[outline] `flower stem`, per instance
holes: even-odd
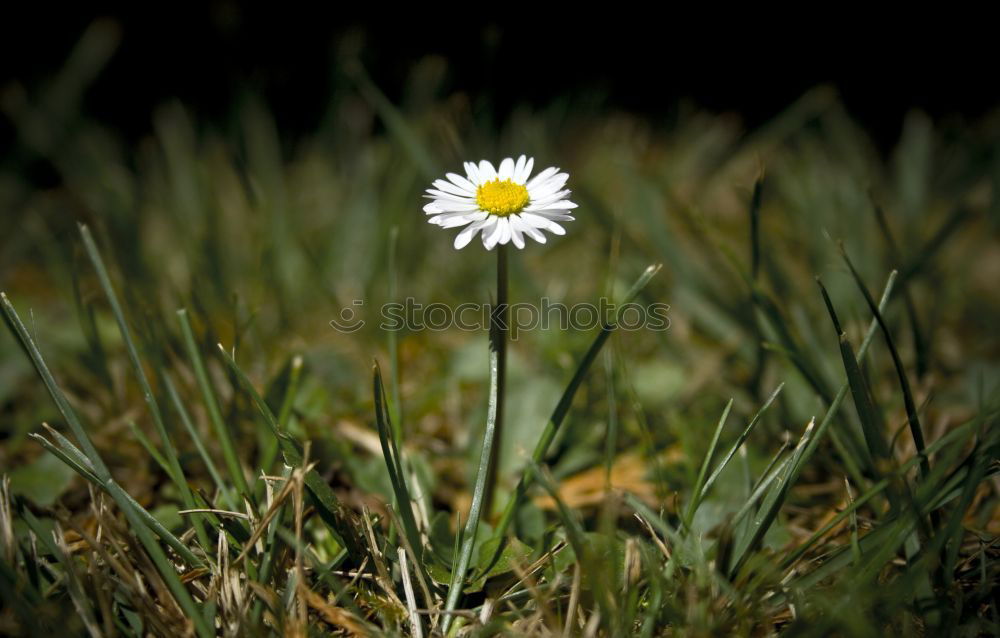
[[[478,527],[483,509],[489,511],[494,489],[501,428],[506,359],[507,323],[508,310],[507,297],[507,262],[506,247],[502,245],[498,247],[497,277],[497,302],[491,313],[489,366],[490,370],[490,385],[487,420],[471,506],[462,538],[462,543],[457,562],[453,567],[445,608],[446,612],[454,611],[462,591],[474,548]],[[446,635],[455,615],[445,613],[441,631]]]
[[[495,351],[497,356],[497,386],[494,442],[486,482],[484,509],[488,518],[492,510],[496,489],[500,456],[502,449],[505,395],[506,355],[509,327],[507,245],[498,245],[497,250],[497,295],[496,306],[492,309],[490,327],[490,343],[491,351]]]
[[[538,441],[532,455],[532,464],[541,464],[571,405],[577,391],[593,362],[611,333],[617,329],[619,318],[618,313],[636,299],[639,294],[661,268],[661,264],[653,264],[646,269],[629,290],[618,305],[616,313],[611,322],[603,326],[584,356],[555,408]],[[494,539],[503,540],[518,509],[524,500],[532,480],[530,473],[526,469],[508,501],[494,530]],[[498,542],[494,556],[481,567],[485,572],[495,563],[503,549],[503,544]]]

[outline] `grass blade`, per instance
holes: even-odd
[[[826,289],[818,277],[817,282],[838,337],[841,356],[856,409],[870,456],[870,467],[878,477],[887,471],[891,456],[890,450],[884,435],[884,424],[879,413],[875,408],[868,384],[862,373],[852,346],[842,328]]]
[[[351,514],[322,477],[313,468],[306,472],[304,480],[316,509],[338,542],[353,555],[360,558],[364,553],[363,547],[351,522]],[[303,452],[301,444],[289,434],[281,430],[272,411],[229,353],[219,343],[218,347],[224,361],[236,377],[243,388],[249,395],[263,417],[266,424],[280,444],[286,465],[295,468],[303,466]]]
[[[422,559],[423,546],[413,513],[411,496],[407,485],[393,428],[388,413],[381,373],[377,361],[373,366],[373,390],[376,414],[376,423],[385,462],[395,496],[396,503],[405,533],[413,551],[418,552],[414,558],[418,565]]]
[[[685,527],[690,528],[693,517],[697,508],[701,501],[701,497],[705,483],[709,465],[717,447],[724,426],[733,404],[733,400],[731,397],[726,405],[718,423],[701,466],[692,492],[692,496],[684,517]]]
[[[617,313],[612,322],[602,328],[579,364],[574,374],[559,400],[534,449],[531,459],[536,464],[542,462],[564,419],[569,410],[575,395],[593,362],[611,333],[617,330],[618,319]],[[501,539],[505,536],[517,510],[525,496],[531,481],[529,474],[525,471],[518,483],[514,493],[508,501],[494,534],[496,538]],[[626,294],[618,308],[625,306],[633,301],[662,267],[659,263],[647,267]],[[493,562],[500,556],[503,544],[497,542],[497,551]],[[488,569],[489,563],[484,569]]]
[[[243,497],[253,501],[234,443],[231,432],[224,421],[200,353],[196,345],[188,314],[186,309],[179,309],[177,313],[186,350],[193,367],[199,388],[211,422],[222,449],[224,461],[228,471],[238,490]]]
[[[226,500],[230,509],[236,509],[235,501],[229,496],[229,487],[223,480],[219,471],[207,449],[206,445],[191,419],[185,406],[169,376],[165,372],[161,376],[170,398],[182,422],[189,434],[218,491]]]
[[[80,231],[87,254],[94,267],[113,313],[125,346],[128,357],[143,394],[144,400],[148,408],[164,450],[163,459],[169,468],[167,472],[180,490],[185,507],[194,508],[194,501],[166,427],[157,401],[145,373],[121,306],[104,263],[88,227],[81,224]]]
[[[122,511],[174,597],[193,623],[199,636],[206,637],[214,635],[194,601],[178,577],[177,572],[150,532],[152,516],[129,496],[115,481],[82,424],[48,369],[40,352],[24,326],[5,293],[0,292],[0,304],[3,308],[6,320],[30,358],[57,406],[77,439],[83,447],[84,454],[90,462],[95,475]],[[160,534],[189,565],[196,566],[203,564],[185,545],[164,530]]]
[[[905,307],[910,323],[917,370],[917,378],[923,378],[927,371],[929,366],[927,349],[922,330],[908,282],[904,282],[900,287]],[[894,238],[883,208],[873,199],[873,212],[888,249],[889,255],[894,263],[894,267],[901,267],[903,260],[897,244]]]
[[[489,358],[490,378],[489,398],[485,431],[471,504],[459,554],[457,564],[453,565],[452,577],[446,599],[445,608],[446,614],[442,624],[442,633],[447,634],[454,617],[450,612],[455,610],[464,585],[464,581],[472,556],[481,514],[484,504],[492,454],[498,409],[499,363],[499,352],[492,338]]]
[[[706,481],[697,499],[698,504],[705,497],[719,476],[747,439],[760,420],[762,416],[774,401],[780,393],[784,386],[783,382],[776,388],[754,416],[720,463]],[[726,412],[723,418],[728,414],[728,406]]]
[[[792,453],[787,463],[783,463],[775,473],[776,481],[774,486],[764,499],[758,512],[749,528],[749,533],[745,536],[740,545],[734,548],[730,561],[731,568],[729,573],[731,577],[736,575],[749,556],[748,552],[759,544],[776,517],[782,505],[792,484],[793,471],[797,463],[801,458],[814,431],[815,422],[813,418],[807,425],[803,434]]]
[[[841,254],[847,265],[859,289],[862,293],[883,334],[893,362],[902,391],[909,426],[916,450],[921,459],[920,468],[922,477],[926,478],[930,473],[930,464],[925,452],[925,442],[915,402],[906,372],[891,334],[878,307],[846,252],[841,244]]]

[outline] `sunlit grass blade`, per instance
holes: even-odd
[[[91,463],[95,473],[102,479],[108,475],[108,470],[101,457],[78,417],[49,371],[39,350],[4,292],[0,294],[0,300],[8,326],[41,377],[49,393],[73,434],[82,448],[86,457]]]
[[[129,521],[134,532],[149,555],[168,588],[183,610],[187,613],[199,636],[206,637],[215,634],[208,626],[195,602],[181,582],[174,567],[150,532],[149,522],[140,512],[152,518],[115,482],[84,427],[48,369],[40,352],[4,293],[0,292],[0,299],[6,320],[30,358],[53,399],[77,440],[83,447],[83,453],[91,463],[94,474],[116,502]],[[193,567],[202,564],[179,540],[176,545],[171,544],[181,557]]]
[[[693,508],[697,510],[697,504],[701,502],[711,489],[715,482],[750,435],[759,422],[763,415],[781,392],[784,386],[783,382],[776,388],[757,412],[723,458],[710,475],[697,495]],[[728,405],[726,411],[720,422],[719,430],[728,412]]]
[[[418,564],[422,560],[423,546],[413,513],[412,501],[403,469],[399,451],[391,421],[389,421],[384,389],[380,370],[376,361],[373,366],[373,391],[376,415],[376,423],[385,463],[394,492],[396,503],[405,533],[413,551],[417,552],[415,559]]]
[[[282,431],[288,431],[291,420],[293,416],[295,400],[299,390],[303,367],[303,359],[301,355],[294,355],[288,365],[288,379],[278,416],[278,424]],[[277,441],[271,437],[270,443],[261,455],[260,469],[266,472],[271,468],[280,448]]]
[[[839,525],[842,521],[889,487],[891,479],[898,480],[919,464],[919,457],[914,457],[894,468],[891,476],[887,476],[874,483],[859,496],[855,497],[850,505],[828,521],[794,549],[786,555],[782,562],[782,569],[786,570],[793,565],[824,536]],[[928,448],[928,454],[948,453],[948,457],[936,466],[928,480],[923,483],[922,490],[928,494],[944,492],[936,487],[945,476],[944,466],[949,464],[953,457],[965,447],[968,439],[982,422],[980,417],[959,426],[935,441]],[[816,578],[824,578],[834,571],[834,567],[827,567],[824,563],[823,571],[816,574]],[[914,499],[919,502],[926,494],[918,494]],[[939,506],[939,502],[929,506]]]
[[[86,478],[94,478],[97,485],[108,491],[123,510],[135,509],[137,517],[144,519],[150,527],[182,557],[192,566],[202,565],[202,561],[198,558],[179,540],[114,482],[108,469],[78,417],[48,369],[40,352],[4,293],[0,293],[0,297],[7,322],[30,358],[56,405],[79,444],[83,447],[82,451],[53,429],[49,429],[64,454],[57,456],[75,470],[85,470],[80,474]]]
[[[568,539],[580,564],[581,568],[588,577],[589,583],[601,613],[601,621],[610,635],[619,635],[619,607],[613,595],[615,578],[606,572],[614,572],[614,567],[594,550],[586,535],[585,530],[574,514],[561,498],[555,482],[542,465],[531,462],[527,468],[533,478],[549,495],[556,503],[559,516]],[[609,541],[613,542],[614,536],[610,536]]]
[[[750,551],[757,547],[775,519],[787,496],[793,482],[793,474],[796,463],[800,461],[811,437],[815,436],[815,420],[811,420],[792,453],[787,463],[783,463],[776,472],[773,486],[767,493],[749,528],[748,533],[734,549],[730,561],[730,576],[735,576],[746,561]]]
[[[163,447],[163,457],[169,469],[167,473],[177,486],[186,507],[193,507],[194,503],[175,449],[164,422],[162,413],[146,375],[122,308],[100,253],[87,225],[80,225],[80,231],[84,246],[90,260],[95,269],[116,321],[130,362]]]
[[[868,384],[861,371],[854,351],[840,323],[828,294],[820,279],[816,279],[838,337],[841,356],[852,396],[868,449],[870,461],[869,466],[877,476],[884,474],[891,459],[891,453],[885,437],[883,420],[880,412],[876,411]]]
[[[816,429],[816,434],[811,439],[802,455],[795,463],[790,472],[790,481],[794,483],[806,462],[811,458],[820,442],[834,422],[837,413],[849,390],[849,385],[845,381],[833,399]],[[857,352],[857,361],[861,362],[865,357],[878,327],[877,322],[873,317]],[[891,297],[896,279],[897,274],[894,270],[888,278],[879,303],[879,310],[883,312]]]
[[[158,451],[153,443],[145,434],[134,421],[130,420],[127,423],[129,429],[142,446],[145,451],[151,456],[165,473],[169,475],[172,471],[170,464],[162,454]]]
[[[691,495],[691,499],[686,509],[684,519],[685,527],[690,528],[693,517],[701,500],[701,495],[704,488],[709,466],[716,450],[722,431],[733,404],[733,398],[729,399],[715,429],[712,439],[706,452],[693,488]]]
[[[954,472],[946,471],[966,447],[967,439],[983,421],[978,418],[965,423],[934,442],[928,449],[928,453],[941,455],[931,473],[917,488],[910,502],[914,507],[901,510],[900,515],[887,520],[859,539],[859,547],[864,558],[863,566],[853,573],[856,580],[872,579],[884,565],[915,532],[922,517],[961,495],[965,483],[970,477],[967,462],[960,463]],[[839,514],[788,556],[783,563],[786,568],[791,566],[811,545],[878,492],[889,488],[893,481],[899,481],[919,463],[919,457],[914,457],[893,470],[891,474],[876,483],[849,508]],[[850,565],[854,555],[849,545],[842,547],[815,569],[797,578],[793,583],[798,587],[811,587]],[[914,583],[927,583],[929,565],[933,565],[939,548],[928,544],[921,548],[922,553],[911,557],[908,569],[920,571],[909,576]]]
[[[360,558],[363,554],[362,546],[358,539],[356,530],[352,524],[350,513],[323,478],[313,468],[305,473],[305,484],[318,512],[338,542],[356,557]],[[250,396],[271,432],[279,441],[286,464],[292,468],[302,467],[303,455],[302,445],[290,435],[280,429],[278,422],[272,411],[229,353],[219,344],[218,348],[223,360],[236,377],[242,387]]]
[[[173,549],[191,566],[201,566],[204,562],[194,555],[188,547],[126,492],[120,488],[113,493],[104,480],[98,476],[89,460],[79,449],[53,429],[49,428],[48,432],[56,440],[58,445],[52,443],[39,434],[32,433],[29,436],[86,479],[115,497],[115,493],[134,508],[137,515],[157,536]]]
[[[924,478],[930,473],[930,464],[925,452],[926,445],[915,402],[908,377],[890,331],[877,305],[850,259],[841,243],[841,254],[849,269],[870,310],[878,323],[880,327],[892,358],[902,392],[908,423],[917,453],[921,458],[920,471]]]
[[[51,453],[83,477],[97,486],[101,486],[101,481],[93,472],[86,458],[72,454],[62,447],[55,445],[47,439],[41,435],[36,433],[29,433],[28,437],[40,444],[43,448]]]
[[[833,423],[835,417],[848,393],[848,384],[845,382],[837,393],[815,430],[807,428],[809,436],[803,435],[791,457],[778,470],[781,479],[772,486],[755,517],[751,536],[738,547],[733,557],[733,573],[737,572],[746,558],[748,549],[752,547],[762,538],[776,518],[790,487],[795,484],[805,465],[813,455],[825,435]],[[858,350],[857,361],[863,360],[878,328],[878,322],[873,318]],[[880,310],[884,309],[890,299],[897,274],[893,271],[886,282],[879,305]]]
[[[464,585],[466,575],[470,564],[486,494],[498,408],[499,362],[499,353],[491,339],[489,359],[490,378],[489,395],[486,424],[472,501],[461,542],[461,546],[456,563],[452,567],[452,575],[445,603],[445,617],[442,624],[442,633],[447,634],[454,617],[449,613],[455,610]]]
[[[752,518],[747,517],[752,512],[756,514],[756,505],[764,495],[775,480],[782,476],[786,468],[793,458],[790,454],[782,459],[786,446],[783,446],[761,477],[742,506],[733,516],[731,523],[734,527],[734,546],[748,545],[750,538],[754,531]]]
[[[182,422],[189,434],[218,491],[227,502],[229,507],[235,509],[236,505],[229,493],[229,487],[223,479],[208,450],[202,437],[196,428],[188,412],[169,375],[164,372],[161,375],[168,394]]]
[[[186,351],[195,373],[196,380],[210,421],[214,429],[223,453],[223,458],[229,474],[239,493],[252,501],[250,490],[235,446],[230,428],[226,425],[200,353],[197,347],[186,309],[179,309],[177,314]]]
[[[611,333],[617,330],[618,319],[617,312],[611,324],[603,326],[575,370],[574,374],[559,400],[534,449],[531,459],[536,464],[542,462],[563,421],[569,410],[577,391],[595,359]],[[495,537],[502,539],[513,521],[516,512],[527,492],[530,482],[530,477],[526,471],[517,484],[514,494],[510,497],[495,531]],[[662,266],[657,264],[647,267],[625,295],[618,307],[619,309],[634,301]],[[497,557],[503,544],[498,543]]]

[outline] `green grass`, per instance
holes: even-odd
[[[0,633],[80,635],[498,635],[993,635],[998,630],[998,322],[1000,128],[995,121],[939,125],[912,113],[894,153],[883,158],[827,89],[812,91],[757,131],[744,131],[733,118],[682,108],[671,122],[647,122],[599,106],[560,102],[498,122],[467,100],[419,98],[394,106],[356,65],[346,61],[328,113],[311,137],[285,140],[261,103],[236,104],[229,128],[216,130],[176,103],[153,114],[150,137],[130,148],[106,125],[65,109],[86,87],[64,75],[103,61],[103,48],[85,39],[53,84],[2,104],[21,137],[0,171],[0,203],[8,216],[0,256],[3,313],[12,338],[0,339],[1,460],[8,479],[0,491]],[[388,301],[486,302],[496,293],[494,257],[475,245],[453,252],[449,234],[425,223],[420,195],[431,179],[468,159],[524,153],[567,169],[579,210],[565,237],[509,254],[509,302],[594,302],[600,296],[672,305],[667,332],[621,330],[614,321],[594,331],[523,331],[507,346],[504,412],[493,498],[474,488],[491,451],[482,442],[496,415],[497,365],[485,332],[380,331],[377,307]],[[328,325],[357,298],[367,326],[347,335]],[[40,189],[25,177],[40,163],[58,175],[55,186]]]

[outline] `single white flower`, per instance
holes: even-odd
[[[515,161],[511,158],[504,159],[496,170],[489,161],[464,163],[466,178],[454,173],[446,174],[447,180],[435,180],[432,188],[427,189],[425,196],[433,200],[422,209],[430,216],[429,223],[446,228],[466,227],[455,238],[454,245],[457,250],[465,247],[480,232],[484,248],[491,250],[498,244],[513,243],[519,250],[525,246],[524,235],[528,236],[540,243],[547,242],[543,230],[559,235],[565,235],[565,229],[557,222],[574,220],[569,211],[578,206],[567,199],[571,191],[563,189],[569,175],[554,167],[545,169],[529,180],[534,160],[522,155]]]

